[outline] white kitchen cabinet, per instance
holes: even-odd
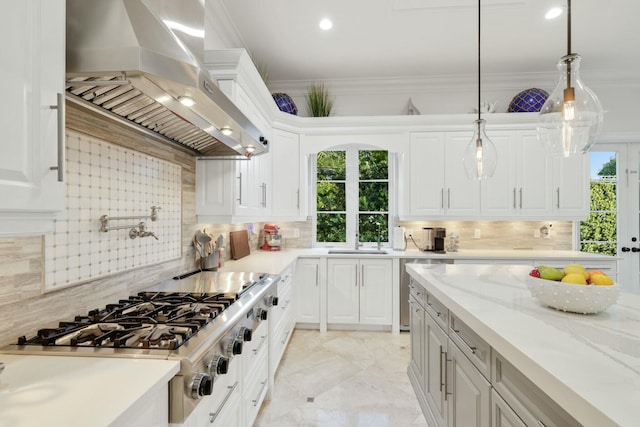
[[[590,209],[590,190],[589,167],[589,159],[588,155],[584,155],[565,158],[554,158],[552,163],[553,189],[553,207],[554,217],[575,220],[584,220],[589,215]]]
[[[410,147],[409,166],[404,175],[404,184],[410,186],[409,195],[405,203],[405,211],[402,217],[415,218],[427,216],[432,217],[446,216],[461,217],[477,216],[480,212],[480,186],[478,181],[469,179],[464,170],[463,160],[464,152],[472,136],[471,132],[417,132],[411,134]]]
[[[270,190],[271,186],[271,155],[267,153],[247,160],[222,160],[197,159],[196,164],[196,212],[199,223],[224,223],[258,221],[263,221],[269,217],[272,203]]]
[[[469,426],[490,427],[490,408],[491,385],[487,377],[490,372],[490,347],[454,316],[450,315],[448,309],[421,286],[412,280],[410,288],[412,307],[411,319],[413,323],[411,329],[412,356],[409,367],[411,381],[428,424],[440,427],[464,427]],[[422,351],[422,362],[414,360]],[[422,367],[422,379],[416,374]],[[417,329],[413,329],[413,324],[418,325]],[[423,348],[417,348],[421,343]],[[421,299],[425,304],[420,304]]]
[[[495,173],[491,179],[483,180],[481,184],[481,212],[483,217],[490,218],[548,218],[552,215],[551,194],[551,164],[542,144],[538,141],[535,129],[525,131],[492,131],[487,134],[495,145],[498,155],[498,161]]]
[[[243,349],[243,353],[242,357],[243,361],[242,388],[242,401],[243,425],[246,427],[252,426],[256,418],[260,408],[267,395],[269,384],[268,349],[269,336],[268,331],[268,322],[262,322],[259,327],[254,330],[255,339],[244,345],[248,348]]]
[[[497,393],[523,422],[526,426],[565,427],[576,427],[581,425],[562,408],[550,398],[497,352],[492,353],[492,374],[491,383]]]
[[[327,323],[338,324],[392,325],[392,259],[363,259],[333,258],[327,260]]]
[[[272,159],[272,214],[274,219],[283,220],[306,220],[306,211],[303,207],[304,195],[301,191],[303,182],[300,171],[305,169],[300,157],[299,134],[278,129],[274,129],[270,148]]]
[[[271,308],[269,316],[269,335],[271,338],[269,341],[269,375],[270,381],[274,378],[281,359],[295,327],[295,315],[294,292],[293,285],[294,279],[293,274],[295,262],[280,273],[281,279],[278,285],[277,294],[279,303]],[[270,391],[273,390],[274,384],[270,382]]]
[[[319,324],[320,320],[320,277],[321,273],[320,268],[320,259],[316,258],[299,258],[297,262],[293,286],[295,287],[294,291],[296,315],[296,322],[301,323]]]
[[[446,334],[430,315],[425,314],[425,331],[424,335],[425,343],[424,379],[423,380],[425,389],[423,391],[429,411],[425,414],[428,424],[442,427],[446,425],[447,410],[447,406],[445,387],[447,340]]]
[[[447,427],[464,427],[468,426],[485,427],[490,427],[490,416],[491,384],[469,360],[455,343],[450,338],[445,356],[449,371],[445,373],[445,398],[448,404]]]
[[[494,389],[492,389],[491,398],[492,413],[491,414],[491,427],[527,427],[523,422]]]
[[[3,2],[3,15],[9,17],[0,29],[0,37],[5,41],[0,59],[0,85],[3,95],[3,101],[0,105],[0,121],[3,130],[2,155],[0,159],[0,235],[31,234],[49,232],[53,230],[53,220],[65,207],[64,160],[64,89],[65,67],[65,0],[26,0],[18,2]]]

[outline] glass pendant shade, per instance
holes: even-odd
[[[493,177],[497,164],[497,151],[493,143],[486,134],[485,129],[485,120],[479,119],[475,121],[475,129],[474,134],[465,151],[463,160],[465,171],[469,179],[476,179],[481,180]]]
[[[545,146],[547,153],[554,157],[579,155],[586,153],[593,144],[602,126],[603,113],[601,105],[597,97],[582,81],[579,76],[580,56],[576,54],[569,54],[562,58],[557,64],[560,74],[559,82],[542,107],[539,113],[537,128],[539,138]]]

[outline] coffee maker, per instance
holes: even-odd
[[[424,251],[431,251],[435,253],[445,253],[445,247],[446,229],[442,227],[424,227],[423,232],[422,241],[425,246]]]
[[[274,224],[265,224],[262,231],[260,249],[268,251],[279,251],[282,241],[278,226]]]

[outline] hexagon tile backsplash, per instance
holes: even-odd
[[[45,236],[45,290],[57,289],[132,269],[175,259],[181,257],[181,166],[85,135],[69,132],[67,136],[66,215],[55,223],[54,233]],[[150,236],[130,239],[129,230],[143,221],[147,230],[156,234],[159,240]],[[133,219],[109,220],[109,232],[100,232],[101,223],[100,218],[104,215],[111,217],[141,217]],[[151,221],[151,206],[159,206],[158,221]],[[122,229],[112,229],[120,226],[128,226]]]

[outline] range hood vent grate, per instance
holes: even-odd
[[[200,128],[134,87],[129,81],[123,81],[122,76],[105,76],[97,78],[90,78],[76,77],[67,82],[66,92],[81,100],[94,106],[98,107],[150,131],[159,134],[173,142],[180,144],[189,148],[204,156],[237,156],[239,153],[221,142]],[[110,80],[115,83],[109,85]]]

